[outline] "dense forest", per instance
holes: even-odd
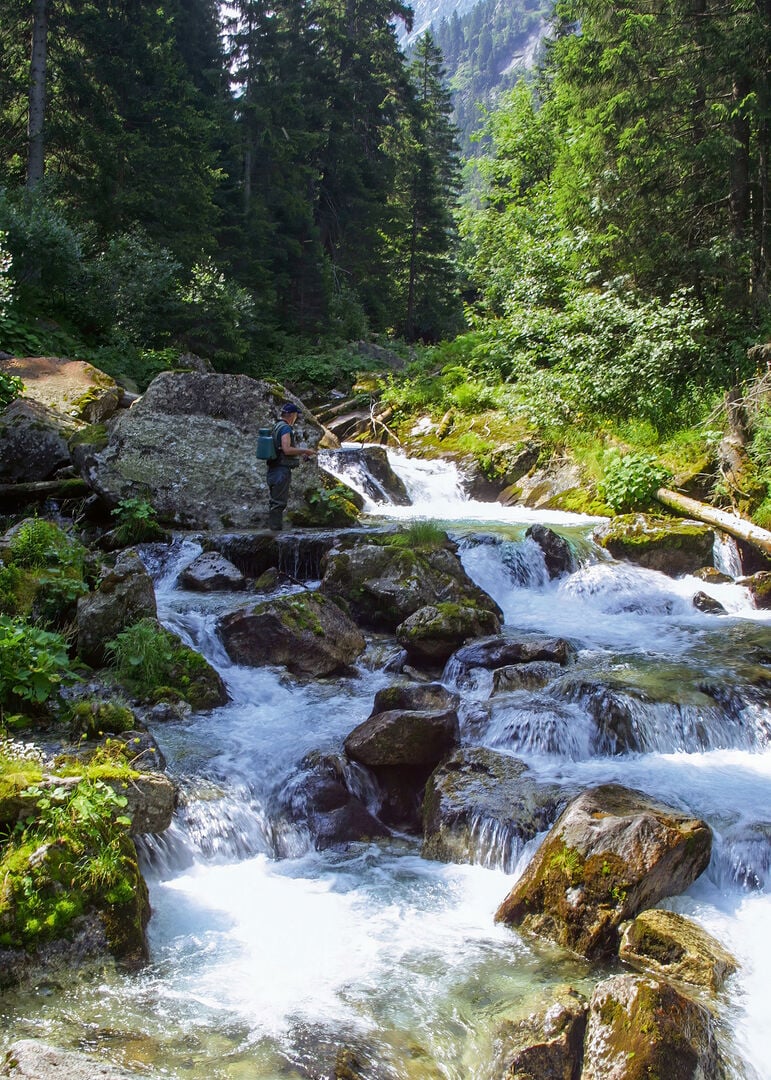
[[[724,389],[756,374],[747,349],[771,333],[768,298],[771,5],[768,0],[657,0],[656,4],[561,0],[553,15],[540,69],[508,91],[486,112],[484,153],[463,176],[441,43],[458,78],[494,74],[519,46],[511,34],[531,35],[544,13],[536,4],[507,21],[485,4],[421,37],[407,58],[398,46],[395,24],[410,25],[411,9],[390,0],[309,0],[271,5],[242,0],[221,12],[215,0],[72,2],[66,0],[6,0],[0,11],[0,233],[0,350],[77,355],[142,384],[186,349],[208,357],[219,370],[281,375],[299,388],[327,388],[351,378],[361,361],[345,344],[360,339],[387,341],[413,359],[405,377],[387,383],[382,394],[397,413],[423,409],[466,416],[463,449],[490,458],[493,440],[475,436],[474,417],[493,410],[500,440],[535,428],[551,447],[591,434],[595,455],[612,437],[666,454],[666,441],[708,419]],[[762,422],[755,456],[762,471],[770,462]],[[697,436],[702,452],[711,430],[707,422]]]

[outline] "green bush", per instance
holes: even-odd
[[[205,709],[222,703],[223,688],[217,674],[204,658],[151,618],[145,618],[124,630],[105,646],[118,681],[141,700],[182,699],[196,708]]]
[[[152,505],[145,500],[134,497],[122,499],[116,508],[112,512],[112,516],[116,518],[118,523],[113,535],[116,543],[121,546],[129,546],[134,544],[151,542],[165,539],[166,533],[157,521],[156,512]]]
[[[623,512],[646,508],[650,504],[657,489],[661,487],[667,477],[667,472],[652,455],[634,453],[621,456],[615,453],[609,455],[604,466],[604,476],[600,486],[601,493],[606,503],[616,512]]]
[[[33,712],[42,706],[59,706],[59,694],[62,687],[75,681],[77,677],[71,667],[66,642],[60,634],[48,632],[21,620],[0,616],[0,709],[32,707]]]

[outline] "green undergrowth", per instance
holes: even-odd
[[[205,710],[222,703],[222,685],[216,673],[203,656],[191,649],[152,618],[144,618],[121,632],[106,645],[112,671],[117,681],[138,699],[147,701],[170,700],[184,700],[195,709]]]
[[[434,551],[446,547],[448,543],[447,532],[430,520],[417,520],[410,523],[407,527],[396,532],[382,537],[379,541],[383,546],[418,552]]]
[[[146,891],[139,872],[135,848],[128,832],[132,821],[126,813],[127,800],[122,791],[138,774],[111,754],[96,752],[89,764],[64,758],[52,767],[6,743],[0,746],[0,947],[34,949],[52,940],[71,935],[80,916],[92,911],[99,912],[111,947],[119,956],[142,950],[142,932],[147,917]]]
[[[11,530],[6,543],[0,551],[0,615],[31,619],[41,628],[51,630],[65,630],[74,619],[78,597],[89,591],[93,568],[87,552],[81,543],[51,521],[36,517],[25,520]]]

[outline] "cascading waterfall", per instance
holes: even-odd
[[[219,616],[249,601],[245,594],[194,595],[177,587],[178,574],[202,549],[188,539],[144,552],[155,579],[160,618],[218,667],[232,698],[224,707],[157,726],[153,731],[181,788],[181,804],[170,831],[144,840],[142,852],[153,907],[150,968],[137,976],[80,984],[55,1019],[34,994],[16,1003],[15,1030],[75,1043],[86,1029],[90,1047],[129,1063],[142,1059],[165,1076],[195,1080],[272,1080],[333,1075],[341,1047],[355,1054],[371,1080],[489,1080],[493,1035],[500,1020],[545,1007],[556,986],[568,982],[589,995],[596,977],[589,965],[539,948],[493,922],[493,913],[536,847],[480,816],[471,826],[477,865],[447,865],[420,858],[418,842],[405,836],[328,851],[314,851],[305,827],[286,810],[301,792],[307,756],[319,753],[339,762],[343,738],[370,712],[375,691],[391,682],[374,639],[357,672],[338,680],[296,681],[277,669],[240,667],[229,661],[215,632]],[[755,611],[743,587],[677,579],[613,561],[588,538],[595,519],[476,503],[465,498],[452,465],[389,455],[407,486],[412,506],[367,501],[368,514],[383,519],[433,518],[450,528],[468,573],[498,601],[509,629],[566,637],[577,651],[569,667],[533,666],[531,686],[449,663],[442,680],[461,694],[463,740],[515,755],[539,778],[572,791],[611,781],[634,787],[707,821],[715,832],[711,865],[690,890],[665,905],[692,917],[725,944],[743,964],[718,1005],[737,1080],[768,1076],[771,1041],[765,978],[771,959],[771,715],[764,691],[771,641],[768,614]],[[569,576],[550,581],[539,546],[524,534],[535,521],[547,524],[570,541],[578,568]],[[368,773],[343,762],[349,785],[373,808],[379,795]],[[702,590],[721,602],[726,615],[704,615],[691,601]]]

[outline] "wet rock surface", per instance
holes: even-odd
[[[572,951],[588,957],[607,956],[617,951],[620,924],[663,898],[680,894],[705,870],[711,854],[712,832],[704,821],[691,818],[636,791],[610,784],[587,790],[573,800],[555,823],[523,874],[496,913],[496,919],[543,936]]]
[[[448,862],[489,864],[491,860],[511,873],[525,844],[553,822],[567,796],[557,785],[539,782],[522,761],[483,747],[470,747],[457,750],[432,773],[426,786],[423,808],[424,838],[422,852],[424,857]]]
[[[714,529],[699,522],[640,514],[620,515],[593,531],[594,540],[616,558],[632,561],[644,567],[675,577],[713,565]]]
[[[620,958],[638,969],[648,969],[659,976],[704,987],[713,992],[719,990],[727,978],[738,969],[737,961],[716,939],[691,920],[674,912],[661,909],[651,909],[642,912],[625,928],[619,951]]]
[[[307,592],[266,600],[248,608],[241,609],[224,617],[219,624],[219,632],[228,653],[235,663],[254,665],[281,664],[294,674],[327,675],[344,670],[358,657],[365,647],[365,640],[356,626],[334,602],[322,594]]]
[[[680,992],[666,982],[634,975],[618,975],[601,982],[592,995],[585,1039],[582,1080],[648,1080],[653,1076],[675,1080],[723,1080],[727,1074],[719,1053],[714,1033],[714,1020],[706,1008]]]
[[[501,1080],[578,1080],[583,1056],[583,1043],[587,1020],[588,1001],[576,992],[566,987],[547,1009],[516,1022],[508,1021],[501,1025],[495,1038],[493,1074]]]

